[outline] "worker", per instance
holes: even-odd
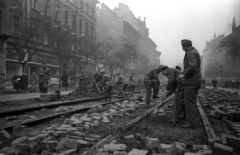
[[[218,88],[217,87],[217,81],[215,77],[214,77],[212,81],[213,90],[214,89]]]
[[[180,100],[185,106],[186,117],[187,121],[182,127],[194,127],[200,124],[199,119],[197,108],[197,97],[198,91],[201,86],[201,81],[202,77],[201,72],[201,61],[200,56],[197,50],[192,46],[192,42],[189,40],[185,39],[181,41],[182,49],[185,51],[185,55],[183,63],[184,64],[183,71],[179,76],[179,79],[182,79],[183,89],[181,89],[182,96],[183,96]]]
[[[143,81],[146,91],[146,105],[149,106],[151,101],[152,93],[152,88],[153,90],[153,99],[159,98],[158,96],[160,83],[159,78],[158,76],[164,66],[162,65],[161,65],[157,68],[155,68],[149,71],[144,77]]]
[[[46,63],[44,61],[42,64],[42,68],[40,70],[38,74],[39,78],[38,79],[39,85],[39,89],[41,93],[47,93],[48,91],[48,84],[51,79],[50,76],[51,78],[51,73],[50,68],[48,68]]]
[[[202,78],[201,85],[202,88],[204,89],[206,87],[206,83],[204,78]]]
[[[133,76],[134,76],[134,72],[129,78],[129,90],[130,92],[134,92],[135,86],[136,86]]]
[[[185,110],[184,103],[183,105],[180,101],[179,103],[179,96],[183,94],[181,94],[179,93],[182,88],[182,81],[177,77],[182,73],[178,70],[173,68],[169,68],[166,66],[167,67],[163,67],[162,72],[163,75],[167,76],[168,80],[167,86],[166,88],[167,92],[165,96],[165,98],[169,97],[170,96],[176,91],[175,96],[176,96],[175,113],[176,118],[182,119],[184,120],[186,119]],[[169,107],[171,106],[169,105],[168,105]],[[180,112],[181,110],[181,114]]]
[[[102,78],[101,85],[104,89],[104,92],[103,90],[105,97],[105,101],[108,102],[106,101],[111,101],[113,87],[110,75],[106,73],[103,71],[100,73],[102,74]]]
[[[124,82],[124,76],[119,73],[117,73],[117,85],[118,95],[120,96],[124,96],[125,94],[125,90],[123,90]]]
[[[162,74],[166,76],[167,76],[168,80],[167,86],[166,88],[167,92],[165,96],[165,98],[166,98],[172,95],[176,89],[178,85],[178,80],[177,82],[178,76],[179,76],[181,72],[178,70],[173,68],[169,68],[166,66],[165,65],[162,69]]]

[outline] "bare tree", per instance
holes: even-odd
[[[72,41],[73,37],[70,32],[70,29],[68,28],[62,28],[58,25],[54,26],[50,24],[48,28],[47,30],[46,28],[46,34],[49,45],[53,47],[53,50],[57,57],[59,62],[59,89],[61,86],[62,66],[63,62],[69,62],[70,58],[72,54],[72,45],[73,47]]]
[[[8,43],[11,44],[13,48],[9,49],[11,54],[16,57],[18,61],[22,66],[23,72],[25,71],[25,67],[28,62],[31,61],[32,57],[38,52],[38,43],[36,42],[40,41],[43,36],[42,34],[43,24],[43,23],[36,25],[30,21],[26,24],[20,25],[19,32],[13,36],[11,41]]]
[[[93,56],[95,48],[95,43],[96,39],[94,37],[90,36],[84,36],[79,38],[77,43],[78,51],[77,56],[73,58],[74,62],[75,63],[76,63],[79,68],[80,73],[82,73],[84,69],[89,62],[92,57],[93,59]],[[79,62],[79,58],[80,56],[80,60]]]

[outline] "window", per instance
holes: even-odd
[[[94,27],[95,26],[91,25],[91,34],[93,37],[94,33]]]
[[[88,35],[88,23],[86,23],[86,30],[85,35]]]
[[[46,0],[45,13],[46,15],[50,15],[50,0]]]
[[[0,32],[3,32],[2,28],[3,26],[3,14],[1,10],[0,13]]]
[[[81,10],[84,10],[84,5],[83,0],[81,0],[80,4],[81,6]]]
[[[87,2],[86,7],[86,13],[89,14],[89,6]]]
[[[79,32],[81,36],[83,32],[82,31],[82,19],[79,19]]]
[[[95,10],[96,9],[92,8],[92,17],[95,17]]]
[[[14,36],[18,37],[19,33],[19,18],[15,17],[13,17],[13,27],[12,31]]]
[[[67,26],[68,22],[68,12],[69,12],[65,7],[65,23]]]
[[[72,18],[73,23],[72,21],[73,26],[72,24],[72,29],[75,29],[76,27],[76,15],[73,15],[72,17],[73,19]]]
[[[38,0],[33,0],[33,3],[32,8],[36,10],[38,10]]]
[[[61,6],[57,5],[55,7],[56,15],[55,13],[55,18],[56,20],[60,20],[60,7]]]

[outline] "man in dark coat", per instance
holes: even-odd
[[[106,73],[103,71],[100,73],[102,74],[102,78],[101,85],[104,89],[105,101],[111,101],[113,87],[110,75]]]
[[[215,90],[217,87],[217,81],[215,77],[214,78],[212,81],[212,85]]]
[[[178,70],[173,68],[169,68],[166,66],[162,68],[162,74],[166,76],[167,76],[168,80],[167,86],[166,88],[167,92],[165,96],[166,98],[172,95],[176,89],[178,85],[178,80],[177,80],[179,75],[180,75],[181,72]]]
[[[63,70],[62,79],[62,87],[64,87],[67,92],[68,89],[68,75],[66,70]]]
[[[206,83],[204,78],[202,78],[201,87],[204,88],[206,87]]]
[[[133,73],[129,78],[129,90],[130,92],[134,92],[134,91],[136,84],[133,77],[134,75]]]
[[[21,77],[20,78],[20,88],[22,91],[22,93],[25,93],[28,85],[28,79],[27,75],[23,72]]]
[[[159,78],[158,76],[161,71],[162,71],[163,65],[161,65],[157,68],[155,68],[149,71],[144,77],[143,82],[145,86],[146,92],[146,102],[147,106],[149,106],[151,101],[152,93],[152,89],[153,91],[153,99],[158,98],[159,98],[158,96],[160,83]]]
[[[124,84],[124,76],[119,73],[117,73],[117,85],[118,95],[123,96],[125,95],[125,91],[124,86],[125,82]]]
[[[41,93],[47,93],[48,91],[48,83],[50,79],[51,75],[51,71],[50,70],[47,66],[47,64],[43,62],[42,65],[42,67],[39,72],[38,77],[39,75],[38,81],[39,79],[39,89]]]
[[[202,77],[201,72],[201,61],[200,56],[197,50],[192,46],[192,42],[186,39],[181,41],[182,48],[185,52],[184,63],[184,68],[183,73],[178,77],[182,80],[183,88],[180,92],[184,94],[180,101],[185,104],[185,109],[187,122],[186,123],[183,127],[193,127],[198,125],[199,123],[199,119],[197,107],[197,97],[198,91],[201,86],[201,81]]]
[[[12,78],[11,80],[13,84],[13,89],[15,89],[18,94],[20,91],[20,77],[17,72]]]

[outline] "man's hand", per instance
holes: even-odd
[[[185,76],[181,74],[177,77],[180,79],[181,79]]]

